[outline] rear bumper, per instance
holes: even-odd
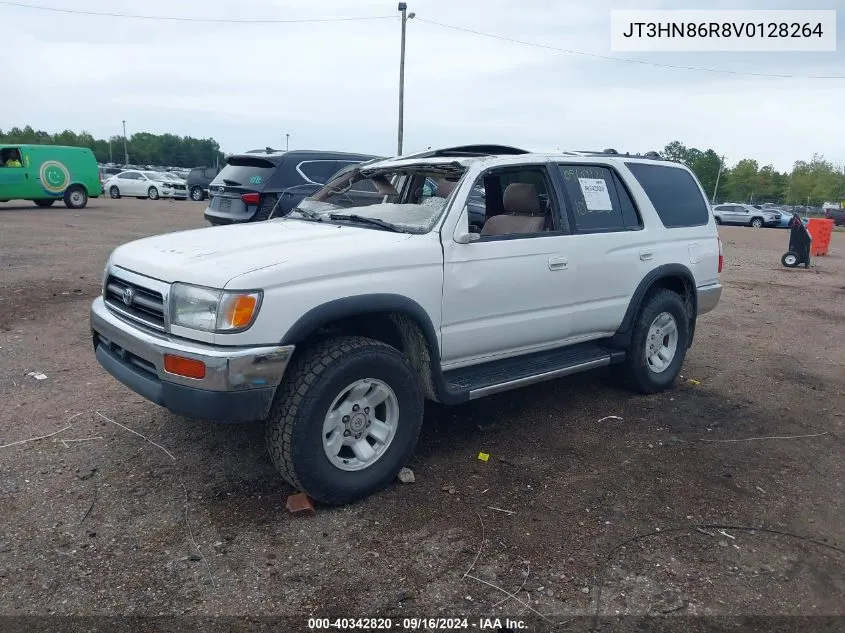
[[[272,346],[252,348],[233,348],[207,345],[148,332],[127,323],[108,311],[101,297],[94,300],[90,310],[90,322],[96,357],[102,366],[119,381],[140,395],[176,414],[191,418],[222,422],[244,422],[264,419],[268,413],[276,390],[294,350],[294,346]],[[168,373],[164,368],[164,357],[169,354],[201,361],[206,365],[206,376],[200,380]]]
[[[698,315],[704,314],[715,309],[720,300],[722,289],[722,285],[718,283],[697,287],[697,307]]]

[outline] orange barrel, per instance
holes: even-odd
[[[808,221],[807,227],[812,237],[811,256],[822,256],[828,254],[828,252],[834,225],[834,220],[828,219],[813,218]]]

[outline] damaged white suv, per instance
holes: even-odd
[[[535,154],[503,146],[467,146],[366,163],[343,172],[287,216],[259,223],[198,229],[141,239],[114,249],[104,272],[103,295],[92,303],[90,318],[96,357],[107,371],[137,393],[181,416],[219,421],[266,421],[268,451],[284,478],[319,501],[344,504],[366,496],[388,484],[412,455],[420,430],[425,399],[452,404],[611,364],[644,393],[670,388],[679,373],[699,317],[718,304],[723,250],[701,185],[686,167],[651,156],[622,155],[612,151]]]

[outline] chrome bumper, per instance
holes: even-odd
[[[90,322],[95,350],[99,361],[113,376],[146,398],[182,415],[220,420],[259,419],[268,412],[272,397],[283,376],[294,350],[294,346],[230,347],[213,346],[150,332],[131,325],[109,311],[99,296],[91,305]],[[184,377],[165,371],[164,355],[174,355],[203,362],[206,368],[205,377],[200,379]]]
[[[697,287],[697,307],[698,315],[704,314],[715,309],[719,302],[722,291],[722,285],[718,283]]]

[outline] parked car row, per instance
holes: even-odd
[[[800,213],[798,206],[792,210],[785,208],[766,205],[751,205],[739,203],[725,203],[712,207],[715,220],[719,224],[750,226],[756,228],[768,227],[779,228],[788,228],[793,217],[793,213]],[[806,226],[809,221],[808,217],[799,215]],[[845,216],[842,221],[845,223]]]

